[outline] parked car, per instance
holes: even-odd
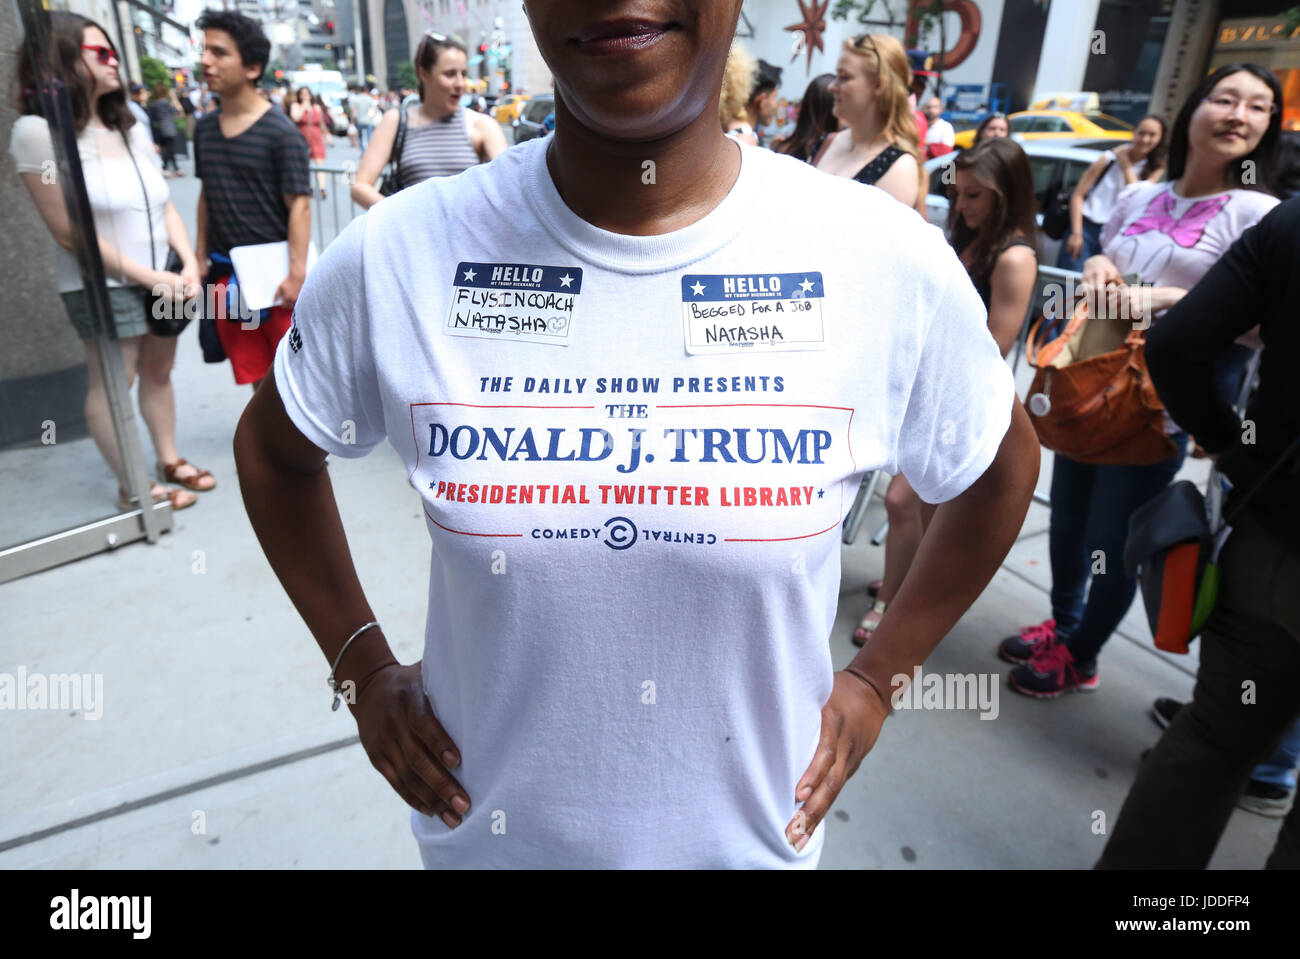
[[[531,98],[512,125],[514,133],[514,143],[518,144],[531,139],[545,136],[550,131],[545,127],[546,118],[554,112],[554,94],[541,94]]]
[[[530,99],[529,95],[512,95],[504,95],[492,109],[492,115],[497,122],[505,124],[512,123],[517,120],[523,107]]]
[[[1075,187],[1084,172],[1100,154],[1121,141],[1108,139],[1061,141],[1056,140],[1021,142],[1030,163],[1038,209],[1037,221],[1041,226],[1043,209],[1048,201],[1063,189]],[[955,152],[932,159],[925,164],[930,186],[926,201],[927,220],[946,230],[950,208],[949,193],[952,178],[944,176],[945,167],[957,156]],[[1061,241],[1052,239],[1040,231],[1038,239],[1039,264],[1051,266],[1056,263]]]
[[[1010,133],[1027,141],[1077,139],[1101,139],[1132,140],[1133,126],[1124,121],[1103,113],[1060,110],[1028,110],[1010,114],[1007,119]],[[967,148],[974,143],[975,129],[970,129],[956,135],[954,144],[957,149]]]

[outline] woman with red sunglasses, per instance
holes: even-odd
[[[175,400],[170,376],[178,340],[153,334],[146,323],[145,291],[170,291],[178,304],[200,293],[198,265],[186,230],[155,160],[149,132],[130,113],[118,69],[119,58],[103,28],[75,13],[51,12],[49,62],[67,92],[77,130],[78,153],[107,281],[110,305],[126,371],[128,387],[140,373],[140,410],[158,453],[158,478],[186,488],[154,484],[150,493],[155,502],[167,501],[177,510],[195,503],[195,493],[212,489],[216,480],[178,455],[175,443]],[[115,435],[94,339],[97,333],[74,253],[74,234],[60,186],[53,175],[55,157],[50,127],[42,113],[32,64],[26,55],[20,64],[21,116],[13,126],[10,150],[21,178],[56,242],[56,284],[86,351],[90,382],[85,407],[87,425],[102,455],[118,477],[118,509],[129,508],[128,481]],[[169,248],[180,257],[180,272],[166,271]]]

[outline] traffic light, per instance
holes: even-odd
[[[276,80],[281,80],[283,77],[283,70],[277,68],[274,72],[274,76]]]
[[[334,21],[330,20],[324,22],[324,32],[332,36],[335,32],[335,25]]]
[[[481,43],[478,47],[478,51],[480,55],[486,55],[488,50],[488,45],[485,43]]]

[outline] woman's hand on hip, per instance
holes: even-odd
[[[405,666],[393,663],[381,668],[360,682],[351,708],[357,722],[361,743],[373,765],[408,805],[430,817],[439,816],[451,828],[458,826],[469,807],[469,797],[449,771],[460,766],[460,752],[435,716],[423,689],[421,663]]]
[[[796,787],[795,800],[804,803],[787,826],[786,837],[797,850],[801,851],[827,813],[846,782],[857,770],[862,760],[873,747],[889,709],[878,691],[850,672],[836,672],[831,697],[822,709],[821,737],[812,761]]]

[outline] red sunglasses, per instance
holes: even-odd
[[[120,62],[118,56],[114,50],[110,47],[99,45],[81,45],[82,51],[92,51],[97,53],[98,61],[101,64],[106,65],[112,62]]]

